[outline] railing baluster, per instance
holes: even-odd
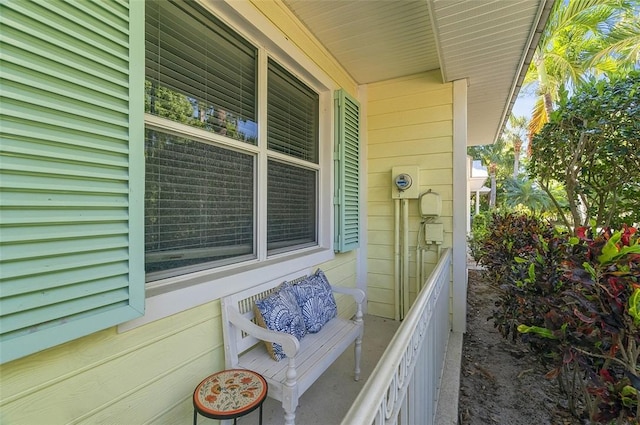
[[[449,306],[451,266],[451,249],[445,249],[436,266],[383,355],[344,419],[341,425],[361,424],[392,425],[397,424],[410,425],[418,423],[426,425],[432,424],[435,418],[436,405],[450,328],[449,321]]]

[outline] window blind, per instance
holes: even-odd
[[[147,112],[255,144],[257,140],[257,49],[194,2],[152,1],[146,3],[146,82],[145,87],[146,93],[145,106]]]
[[[268,149],[314,163],[318,163],[318,127],[319,95],[312,90],[271,59],[269,61],[268,68],[267,128]]]
[[[255,173],[253,156],[201,142],[147,129],[145,141],[146,165],[145,214],[145,232],[146,270],[148,280],[164,277],[163,270],[172,269],[171,275],[190,272],[212,266],[211,262],[229,262],[255,255],[254,242],[254,187]]]
[[[317,174],[314,170],[310,170],[273,160],[268,160],[268,168],[267,247],[269,254],[300,247],[304,245],[313,245],[317,243],[316,230],[317,192]]]

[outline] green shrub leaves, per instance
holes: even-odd
[[[551,225],[536,218],[519,214],[494,214],[480,249],[482,255],[479,262],[486,268],[487,275],[503,290],[492,317],[495,325],[504,337],[525,342],[551,370],[548,376],[556,378],[569,399],[569,405],[574,415],[587,417],[594,423],[637,424],[640,417],[640,241],[636,229],[625,225],[617,231],[606,228],[596,234],[595,228],[579,228],[574,236],[557,232]]]

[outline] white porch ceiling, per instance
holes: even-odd
[[[360,85],[436,69],[441,70],[444,81],[448,82],[468,78],[468,145],[492,144],[498,136],[510,111],[533,51],[554,0],[294,0],[283,0],[286,4]]]

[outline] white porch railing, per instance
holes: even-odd
[[[445,249],[442,254],[439,261],[380,360],[360,393],[342,421],[342,425],[366,425],[370,424],[383,425],[430,425],[434,423],[439,390],[450,331],[449,313],[451,249]]]

